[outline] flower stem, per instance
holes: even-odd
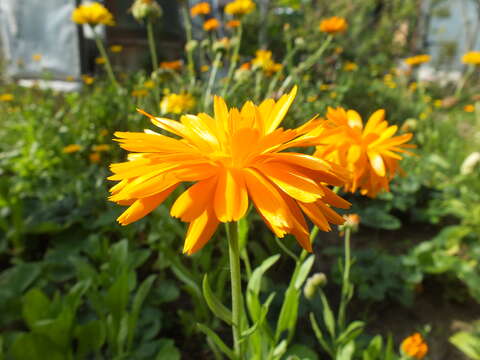
[[[119,85],[116,79],[112,69],[111,64],[104,46],[103,43],[98,34],[95,30],[95,27],[91,26],[90,26],[92,33],[93,31],[95,41],[98,49],[101,55],[105,60],[105,66],[107,73],[108,76],[113,85],[117,88],[119,88]]]
[[[350,270],[351,266],[350,245],[350,241],[351,229],[347,226],[345,230],[344,253],[344,261],[343,278],[342,285],[341,300],[338,317],[338,323],[340,331],[343,331],[345,324],[345,317],[346,307],[350,299],[350,297],[352,286],[350,283]]]
[[[147,23],[147,27],[148,41],[150,50],[152,65],[153,74],[155,73],[159,64],[158,61],[157,53],[156,48],[153,27],[153,22],[149,16]],[[154,94],[156,105],[157,106],[161,106],[159,105],[160,101],[160,96],[159,94],[157,85],[155,83],[154,90]]]
[[[220,65],[220,61],[222,56],[222,52],[218,51],[215,57],[209,79],[204,99],[204,110],[208,110],[207,109],[211,102],[211,95],[213,87],[214,82]]]
[[[241,21],[237,32],[237,39],[230,62],[230,65],[225,83],[225,84],[222,91],[222,96],[224,97],[227,91],[233,76],[235,68],[236,68],[238,62],[240,45],[241,45],[242,34],[243,30],[242,23]]]
[[[186,54],[187,56],[187,66],[189,74],[190,79],[189,88],[189,92],[192,92],[195,84],[195,69],[194,64],[193,51],[190,46],[192,39],[192,26],[188,12],[188,6],[186,1],[185,4],[182,8],[182,12],[184,20],[184,23],[187,40]]]
[[[231,222],[226,224],[229,247],[229,256],[231,279],[232,301],[232,315],[233,319],[232,330],[234,342],[234,353],[239,359],[241,356],[241,348],[240,337],[242,329],[243,311],[243,301],[241,283],[239,241],[239,230],[237,222]]]

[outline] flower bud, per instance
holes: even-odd
[[[131,8],[132,14],[137,21],[141,21],[147,18],[153,20],[162,16],[163,11],[159,4],[154,0],[136,0],[133,4]]]
[[[327,278],[325,274],[323,273],[316,273],[309,278],[308,278],[305,284],[304,289],[304,296],[309,300],[313,298],[318,288],[324,287],[327,283]]]
[[[295,45],[299,48],[303,48],[305,45],[305,41],[303,37],[296,37],[294,41]]]
[[[472,173],[478,165],[480,162],[480,152],[474,152],[472,153],[466,157],[462,164],[460,169],[460,173],[463,175],[467,175]]]
[[[185,46],[185,50],[188,52],[193,52],[198,46],[198,41],[196,40],[191,40],[187,42]]]

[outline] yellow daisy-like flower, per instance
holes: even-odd
[[[40,54],[33,54],[32,56],[32,60],[36,62],[37,62],[41,61],[42,57],[42,55]]]
[[[169,113],[180,114],[191,109],[195,106],[196,102],[195,98],[189,94],[179,94],[171,93],[163,98],[160,104],[161,111],[164,113]]]
[[[207,20],[203,23],[203,29],[206,31],[212,31],[217,29],[220,27],[220,23],[216,18],[212,18]]]
[[[92,77],[88,75],[82,75],[82,79],[83,81],[86,85],[90,85],[93,84],[94,80],[95,80],[94,77]]]
[[[83,148],[80,145],[76,144],[70,144],[63,148],[63,153],[64,153],[68,154],[77,152],[81,150]]]
[[[333,162],[347,168],[353,176],[344,186],[345,191],[355,192],[359,188],[362,195],[374,197],[383,189],[389,192],[389,182],[399,170],[398,162],[403,158],[397,153],[411,153],[404,148],[416,147],[407,143],[412,137],[411,132],[398,136],[393,136],[397,132],[398,126],[390,126],[385,119],[385,111],[381,109],[372,114],[365,126],[359,114],[353,110],[349,110],[328,108],[327,119],[333,128],[337,128],[339,132],[323,141],[317,148],[315,155]]]
[[[13,101],[14,97],[13,95],[9,93],[4,93],[6,94],[0,94],[0,102],[9,102]]]
[[[173,61],[169,61],[161,62],[160,64],[160,68],[166,70],[179,70],[182,68],[183,64],[182,60],[177,60]]]
[[[276,72],[280,71],[283,67],[283,64],[275,63],[272,58],[272,52],[267,50],[260,49],[256,51],[256,57],[252,61],[252,65],[256,67],[261,68],[267,75],[271,75]]]
[[[462,60],[463,63],[475,65],[480,65],[480,52],[478,51],[470,51],[472,52],[467,52],[467,53],[463,55]]]
[[[239,27],[241,23],[239,20],[230,20],[225,24],[226,26],[226,27],[231,29]]]
[[[109,180],[121,181],[110,189],[110,200],[122,205],[130,206],[117,220],[124,226],[142,218],[162,203],[181,182],[189,182],[194,184],[177,198],[170,211],[171,215],[190,223],[184,245],[184,253],[193,254],[203,247],[215,232],[220,222],[236,221],[245,216],[251,199],[261,217],[276,236],[282,238],[287,234],[293,234],[304,249],[311,251],[308,227],[302,211],[321,229],[326,231],[330,229],[329,223],[341,224],[345,221],[330,206],[347,208],[350,204],[330,190],[326,184],[342,186],[349,174],[341,167],[324,160],[300,153],[282,151],[287,149],[311,146],[318,143],[323,135],[322,121],[313,119],[298,128],[286,130],[278,128],[294,99],[296,92],[295,87],[288,95],[284,95],[277,101],[267,99],[257,106],[248,100],[240,110],[233,108],[229,109],[221,97],[214,97],[214,118],[204,113],[182,116],[179,122],[142,113],[150,117],[153,124],[179,137],[173,138],[148,130],[144,133],[115,132],[121,147],[132,152],[127,162],[111,165],[112,175]]]
[[[71,17],[72,21],[78,24],[88,24],[94,26],[99,24],[111,26],[115,25],[113,16],[106,7],[101,4],[97,2],[93,2],[87,4],[81,5],[74,10]]]
[[[110,47],[110,51],[114,53],[119,53],[123,51],[123,46],[121,45],[111,45]]]
[[[325,32],[331,34],[341,33],[347,30],[348,24],[345,18],[341,17],[333,16],[333,17],[326,19],[322,20],[319,25],[319,29],[321,32]]]
[[[469,112],[470,113],[475,111],[475,106],[472,104],[467,104],[469,105],[465,105],[463,109],[464,109],[465,112]]]
[[[209,3],[207,2],[201,2],[195,5],[190,8],[190,13],[192,17],[195,17],[199,15],[207,15],[211,13],[211,7]]]
[[[245,15],[250,13],[255,10],[256,6],[256,4],[251,0],[234,0],[226,5],[224,11],[226,14],[233,15]]]
[[[348,62],[344,64],[343,69],[343,70],[348,72],[355,71],[358,69],[358,65],[356,63],[352,62]]]
[[[423,54],[421,55],[419,55],[407,58],[404,60],[407,65],[412,66],[417,66],[424,63],[429,62],[431,58],[429,55]]]
[[[95,59],[95,63],[101,65],[106,63],[106,59],[103,57],[98,57]]]
[[[401,349],[403,353],[418,360],[423,359],[426,355],[428,351],[428,346],[420,333],[415,333],[405,339],[404,339],[401,345]]]

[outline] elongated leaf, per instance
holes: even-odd
[[[270,295],[262,306],[261,310],[261,314],[259,320],[252,326],[248,329],[242,332],[241,337],[242,340],[248,337],[254,333],[257,329],[258,327],[262,325],[268,313],[269,307],[275,296],[275,293],[270,294]]]
[[[151,275],[145,279],[139,287],[135,296],[133,300],[131,314],[129,318],[129,329],[128,338],[127,349],[130,349],[132,344],[135,333],[137,321],[143,304],[150,291],[153,284],[156,278],[156,275]]]
[[[273,352],[273,357],[275,358],[279,358],[284,355],[287,349],[287,345],[288,345],[286,340],[282,340],[275,348]]]
[[[203,291],[203,295],[207,304],[210,309],[215,315],[230,325],[233,323],[231,311],[221,303],[221,302],[215,295],[211,289],[210,284],[209,286],[208,278],[207,274],[205,274],[202,285]]]
[[[332,347],[328,344],[322,333],[322,332],[319,327],[314,314],[310,312],[309,318],[316,337],[319,342],[325,351],[331,355],[332,357],[334,356]]]
[[[300,291],[293,287],[289,287],[285,293],[285,297],[280,313],[277,324],[275,335],[275,339],[278,341],[285,330],[287,330],[291,333],[294,329],[297,320],[298,310],[299,303]]]
[[[211,339],[218,347],[229,359],[233,360],[237,360],[234,353],[220,338],[216,333],[207,326],[203,324],[199,323],[197,323],[197,325],[200,331],[201,331]]]
[[[281,255],[277,254],[277,255],[272,256],[263,261],[261,265],[254,270],[247,286],[247,290],[252,291],[255,295],[259,295],[261,284],[262,278],[265,272],[272,266],[277,262]]]
[[[363,322],[359,321],[354,321],[348,325],[347,329],[344,330],[342,334],[341,333],[337,339],[336,338],[336,343],[339,345],[349,342],[355,338],[362,332],[365,325]]]
[[[314,255],[310,255],[303,263],[300,268],[297,274],[295,281],[295,287],[298,291],[301,288],[307,277],[313,265],[315,257]]]
[[[468,332],[462,331],[464,332],[459,332],[450,337],[449,341],[465,354],[472,360],[480,360],[480,337]]]
[[[352,341],[351,341],[341,348],[338,354],[336,359],[339,360],[351,360],[353,356],[355,349],[355,343]]]
[[[323,291],[320,291],[320,294],[323,307],[323,317],[325,325],[330,334],[333,340],[334,338],[335,340],[335,322],[333,313],[330,307],[327,299]]]

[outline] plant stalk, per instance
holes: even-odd
[[[154,35],[153,22],[150,17],[149,19],[148,17],[147,26],[148,41],[149,45],[152,64],[152,73],[155,74],[157,69],[159,65],[156,48]],[[156,104],[159,108],[160,101],[160,97],[158,89],[157,84],[155,84],[154,89],[154,95]]]
[[[105,66],[107,73],[108,76],[113,85],[117,88],[119,88],[119,85],[117,81],[113,72],[111,64],[108,56],[102,41],[95,30],[95,27],[94,27],[90,25],[90,29],[91,29],[94,35],[94,39],[96,43],[98,49],[101,55],[105,60]]]
[[[237,66],[239,55],[239,51],[241,43],[242,36],[243,30],[242,22],[240,22],[240,26],[238,28],[237,35],[237,39],[230,62],[230,66],[228,72],[224,87],[223,86],[222,94],[223,98],[226,94],[229,86],[234,74],[234,72]]]
[[[342,285],[341,300],[338,317],[338,323],[340,331],[343,331],[345,324],[345,319],[346,307],[349,301],[349,294],[351,290],[350,277],[351,260],[350,249],[350,243],[351,229],[347,226],[345,230],[344,253],[344,264]]]
[[[232,299],[232,321],[233,319],[232,329],[234,344],[234,352],[238,359],[240,359],[242,354],[241,350],[240,335],[241,337],[243,314],[243,302],[241,282],[240,256],[239,245],[239,231],[237,222],[230,222],[226,224],[229,247],[229,258],[231,279]]]

